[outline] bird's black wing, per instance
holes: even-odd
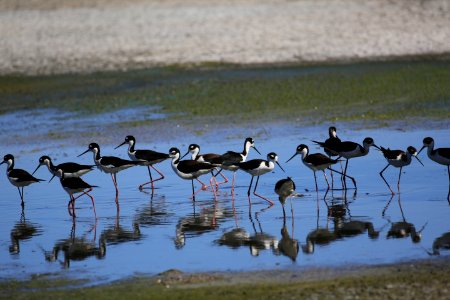
[[[26,171],[21,169],[14,169],[8,172],[9,177],[16,178],[17,180],[15,181],[20,182],[24,182],[35,181],[33,182],[46,181],[41,179],[36,178]]]
[[[178,166],[178,170],[184,173],[191,173],[207,169],[212,169],[215,167],[214,166],[208,163],[196,162],[198,161],[190,160],[184,160],[179,162]]]

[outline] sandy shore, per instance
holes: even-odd
[[[0,74],[22,73],[27,74],[42,74],[142,68],[158,65],[215,62],[249,64],[340,61],[422,55],[446,55],[450,53],[450,0],[417,1],[413,0],[390,1],[386,0],[289,0],[185,0],[131,0],[124,5],[121,1],[97,0],[93,1],[19,0],[2,0],[0,4]]]

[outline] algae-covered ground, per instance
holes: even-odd
[[[228,121],[230,116],[239,119],[292,119],[304,116],[307,121],[378,120],[404,119],[409,117],[448,118],[450,103],[450,60],[423,62],[393,62],[324,66],[298,66],[245,68],[229,65],[213,65],[194,68],[178,66],[129,72],[100,73],[87,75],[71,75],[28,77],[5,76],[0,78],[0,114],[22,109],[45,108],[55,108],[92,114],[132,107],[147,106],[157,107],[157,112],[172,114],[172,118],[214,117]],[[139,126],[146,123],[141,121],[136,123],[128,122],[126,126]]]
[[[342,269],[310,269],[295,271],[270,271],[235,273],[191,274],[185,273],[175,270],[170,270],[155,277],[141,278],[135,278],[106,285],[80,288],[76,284],[87,284],[82,281],[49,280],[44,277],[28,281],[16,281],[0,282],[1,293],[0,298],[9,299],[60,299],[64,298],[77,299],[231,299],[391,299],[450,299],[448,280],[450,276],[449,259],[437,259],[371,267],[349,267]]]

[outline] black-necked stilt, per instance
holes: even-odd
[[[250,192],[252,185],[254,177],[257,176],[257,180],[253,192],[254,195],[261,198],[273,205],[272,201],[256,193],[256,189],[259,181],[259,177],[273,170],[276,164],[284,171],[284,170],[278,162],[278,157],[276,153],[270,152],[267,156],[267,160],[259,159],[255,159],[244,162],[238,163],[237,165],[239,169],[244,171],[253,176],[251,180],[248,191],[249,202],[251,206],[250,196]]]
[[[70,198],[68,205],[69,214],[75,217],[75,200],[84,195],[87,195],[91,200],[93,207],[95,216],[96,214],[94,199],[89,193],[93,188],[99,186],[94,186],[87,183],[82,179],[78,177],[65,177],[65,173],[62,169],[58,169],[53,176],[50,181],[56,176],[60,178],[60,182],[64,190],[69,194]],[[83,193],[76,197],[72,196],[77,193]],[[72,209],[72,212],[69,210]]]
[[[243,151],[241,153],[232,151],[229,151],[222,155],[216,162],[220,162],[222,169],[228,170],[233,172],[232,187],[232,194],[234,195],[235,176],[236,172],[239,168],[238,163],[245,162],[249,153],[250,148],[254,148],[257,153],[261,154],[255,146],[254,140],[249,137],[245,139]]]
[[[78,157],[92,150],[93,154],[94,162],[101,171],[111,174],[112,179],[116,190],[116,202],[118,205],[118,199],[117,197],[119,193],[116,176],[117,173],[128,168],[138,165],[138,162],[126,160],[117,157],[111,156],[101,156],[100,151],[100,146],[96,143],[90,143],[87,150],[80,154]]]
[[[400,191],[400,180],[401,176],[402,168],[410,164],[413,156],[423,165],[417,156],[417,151],[413,146],[409,146],[406,152],[399,150],[394,150],[386,149],[382,147],[380,148],[382,152],[388,163],[388,165],[379,173],[382,178],[387,185],[393,196],[395,194],[386,180],[383,176],[383,172],[391,165],[397,168],[400,168],[398,182],[397,187],[398,185],[398,191]]]
[[[52,175],[56,175],[57,169],[61,169],[65,178],[75,177],[79,177],[93,170],[96,165],[81,165],[76,163],[70,162],[60,164],[55,166],[52,162],[51,158],[48,156],[41,156],[39,160],[39,164],[32,174],[34,174],[41,166],[45,165],[48,169]]]
[[[450,205],[450,148],[442,148],[434,149],[434,142],[433,138],[429,137],[425,137],[423,141],[423,147],[420,149],[419,154],[424,148],[428,148],[427,150],[427,154],[429,158],[437,163],[442,165],[446,165],[448,170],[449,184],[449,189],[447,199]]]
[[[296,153],[292,157],[286,161],[286,163],[293,159],[296,155],[301,154],[301,158],[304,165],[311,169],[313,172],[315,181],[316,191],[318,191],[318,187],[317,180],[315,172],[318,171],[323,171],[323,173],[329,189],[330,187],[325,171],[326,168],[344,176],[348,177],[355,183],[354,178],[349,176],[345,174],[330,168],[331,165],[335,164],[339,161],[338,159],[334,160],[330,158],[323,154],[319,153],[309,154],[309,150],[308,146],[304,144],[300,144],[296,149]]]
[[[337,136],[337,132],[336,127],[331,126],[330,128],[329,126],[329,138],[325,140],[325,142],[312,141],[315,143],[319,145],[324,148],[325,153],[330,157],[334,156],[338,156],[339,154],[333,150],[331,149],[336,149],[341,141],[339,137]]]
[[[10,154],[5,155],[3,160],[0,164],[6,163],[8,165],[7,169],[6,174],[11,184],[17,187],[21,198],[21,204],[24,208],[24,187],[36,182],[45,181],[41,179],[36,178],[26,171],[22,169],[14,169],[14,156]]]
[[[362,147],[360,144],[354,142],[348,141],[341,142],[336,144],[335,148],[327,148],[328,150],[336,152],[340,157],[344,157],[346,160],[345,168],[343,174],[346,175],[347,174],[348,162],[349,159],[364,156],[369,153],[370,146],[374,146],[375,148],[380,149],[377,145],[375,145],[374,141],[371,137],[366,137],[363,141]],[[343,181],[344,183],[344,188],[346,188],[346,179],[345,175]],[[356,181],[353,181],[356,190]]]
[[[336,127],[332,126],[328,129],[329,134],[329,138],[325,140],[325,142],[312,141],[322,147],[323,147],[325,152],[330,158],[334,156],[338,156],[338,153],[329,149],[335,149],[341,141],[341,140],[337,135],[337,131]],[[334,180],[333,173],[331,170],[330,172],[332,180],[332,189],[334,185]],[[342,170],[342,162],[341,164],[341,172]]]
[[[216,167],[220,167],[222,162],[222,155],[213,153],[204,154],[200,154],[200,146],[197,144],[190,144],[188,148],[188,151],[180,158],[182,159],[191,152],[191,159],[200,162],[206,162],[215,165]],[[228,179],[221,173],[223,172],[219,172],[219,173],[225,181],[216,183],[216,188],[221,184],[227,183]],[[216,175],[212,174],[214,177],[218,175],[216,173]]]
[[[284,205],[287,198],[291,198],[293,195],[295,191],[296,187],[294,181],[289,177],[287,177],[287,178],[279,180],[276,184],[274,189],[275,193],[279,195],[279,200],[282,205],[284,218],[286,217]],[[291,207],[291,212],[293,216],[293,211],[292,200],[290,201]]]
[[[197,178],[203,175],[210,173],[215,167],[214,165],[204,162],[200,162],[193,160],[180,160],[180,152],[178,148],[173,147],[169,151],[169,155],[172,159],[172,167],[175,173],[182,179],[191,180],[192,186],[193,195],[192,196],[195,202],[195,194],[201,190],[205,190],[207,186]],[[193,180],[196,179],[203,187],[196,192],[194,190],[194,185]],[[211,186],[213,185],[212,180],[213,180],[211,177]],[[216,191],[213,189],[214,193]]]
[[[129,134],[125,139],[123,143],[116,147],[116,149],[120,147],[125,144],[129,144],[128,150],[128,154],[131,160],[139,162],[139,165],[147,166],[149,175],[150,177],[150,181],[142,184],[138,187],[141,189],[147,184],[151,184],[152,192],[154,189],[154,182],[164,179],[164,175],[160,171],[154,167],[154,165],[163,161],[169,158],[169,156],[167,153],[163,153],[151,150],[136,150],[134,149],[136,142],[135,138]],[[161,177],[153,180],[150,167],[154,169]]]

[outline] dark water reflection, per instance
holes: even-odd
[[[385,159],[374,150],[366,157],[354,160],[349,170],[358,180],[359,188],[356,194],[354,190],[342,191],[338,190],[313,192],[314,180],[310,170],[299,163],[283,166],[296,183],[298,192],[305,195],[292,198],[292,213],[288,203],[285,217],[273,189],[276,181],[287,176],[279,170],[261,176],[257,191],[277,203],[268,209],[266,201],[252,197],[252,206],[248,205],[247,191],[249,179],[247,174],[237,173],[236,197],[232,199],[229,185],[222,185],[215,202],[213,192],[199,192],[196,203],[190,200],[190,182],[179,179],[172,171],[169,162],[159,165],[166,178],[158,183],[154,194],[139,191],[137,187],[148,175],[145,168],[137,167],[123,171],[120,175],[119,184],[121,192],[119,196],[120,210],[116,208],[114,187],[109,176],[95,170],[85,176],[86,181],[99,186],[91,193],[95,198],[97,220],[94,216],[90,199],[82,197],[77,203],[75,220],[67,212],[67,196],[57,181],[35,184],[26,189],[26,204],[23,213],[15,188],[10,185],[4,175],[0,176],[1,199],[0,208],[0,278],[25,278],[37,273],[45,273],[91,279],[92,284],[142,274],[154,274],[172,268],[188,271],[204,271],[251,270],[323,266],[339,268],[351,264],[378,264],[450,254],[450,233],[447,170],[425,158],[423,166],[411,164],[402,176],[402,195],[392,197],[377,173],[385,166]],[[290,156],[298,142],[326,136],[327,132],[310,130],[306,136],[300,129],[289,136],[255,138],[259,150],[265,153],[276,150],[282,161]],[[382,144],[404,148],[410,144],[418,147],[428,132],[406,132],[376,130],[360,132],[341,130],[340,136],[351,135],[351,139],[360,140],[366,136],[373,136],[375,140],[383,140]],[[223,149],[241,149],[242,139],[232,139],[205,146],[205,151],[219,152]],[[37,159],[44,153],[18,154],[16,166],[29,170],[35,167]],[[75,159],[85,145],[65,150],[68,154],[59,162],[71,160],[81,163],[91,163],[92,158]],[[450,132],[444,130],[434,132],[435,141],[444,141]],[[115,152],[112,146],[104,145],[103,153],[127,157],[121,152]],[[397,178],[399,173],[386,171],[385,177]],[[157,145],[160,151],[177,145]],[[44,169],[37,172],[44,178],[50,177]],[[180,142],[180,146],[187,144],[197,141],[188,140]],[[251,153],[251,159],[259,156],[255,153]]]

